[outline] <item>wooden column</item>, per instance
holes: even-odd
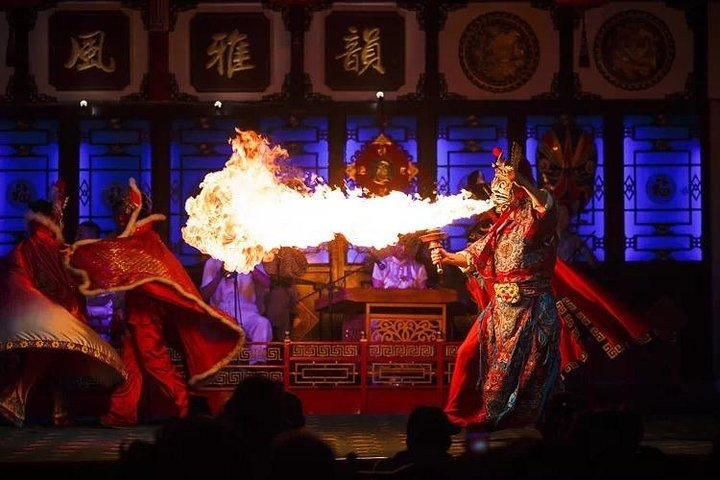
[[[559,36],[559,54],[558,87],[560,98],[566,100],[571,99],[574,93],[573,80],[574,40],[574,28],[575,12],[572,6],[558,6],[556,10],[556,24]]]
[[[148,71],[147,75],[148,101],[170,101],[169,46],[169,0],[150,0],[148,6],[147,24],[148,34]],[[161,111],[154,110],[150,115],[150,142],[152,163],[151,168],[151,182],[153,206],[153,211],[167,214],[170,210],[170,162],[171,120]],[[169,242],[169,227],[168,222],[157,222],[154,228],[165,242]]]
[[[153,101],[165,101],[170,99],[169,49],[169,0],[150,0],[148,7],[148,17],[146,26],[148,30],[148,100]]]
[[[623,170],[624,160],[624,127],[622,114],[615,112],[604,115],[603,119],[605,171],[605,239],[606,261],[610,263],[623,263],[625,247],[624,210],[624,174]]]
[[[154,212],[166,214],[170,212],[170,197],[171,193],[170,178],[170,145],[172,140],[171,135],[171,120],[168,119],[161,113],[151,117],[150,138],[151,147],[152,167],[151,175],[153,208]],[[154,229],[166,243],[169,241],[169,222],[156,222]]]
[[[425,83],[418,116],[417,141],[418,149],[418,169],[419,193],[423,198],[435,195],[437,158],[437,118],[438,104],[440,100],[439,57],[440,7],[436,1],[431,0],[424,7],[424,12],[420,15],[421,23],[420,27],[425,31]]]
[[[696,78],[696,88],[698,92],[705,92],[705,98],[709,98],[708,104],[708,112],[705,118],[705,129],[702,136],[705,140],[702,153],[704,182],[702,186],[705,200],[705,214],[703,218],[704,228],[703,233],[706,238],[704,245],[704,253],[710,261],[711,271],[712,332],[713,340],[713,373],[716,391],[720,393],[720,293],[720,232],[720,223],[716,220],[720,218],[720,194],[716,192],[720,182],[720,136],[711,134],[720,130],[720,64],[709,59],[709,53],[720,44],[720,29],[715,28],[706,31],[699,37],[707,43],[702,46],[696,45],[695,72],[698,73],[698,63],[704,65],[703,70],[708,76],[702,79]],[[717,25],[720,20],[720,3],[709,3],[704,11],[705,16],[704,23],[706,29],[708,24]],[[698,57],[704,50],[704,57]],[[697,35],[694,42],[698,42]]]
[[[4,47],[1,52],[7,55],[7,64],[14,67],[14,72],[12,78],[12,87],[8,93],[12,100],[18,103],[23,103],[31,101],[32,90],[31,85],[34,85],[34,79],[32,82],[29,72],[29,32],[34,23],[35,13],[31,8],[13,8],[7,12],[7,19],[9,24],[10,34],[7,51]]]
[[[73,240],[79,220],[79,163],[80,135],[79,116],[77,112],[65,111],[59,119],[58,140],[59,170],[59,177],[65,181],[69,197],[64,216],[64,230],[65,240],[69,242]]]
[[[345,153],[347,130],[347,118],[344,110],[336,105],[331,105],[328,134],[329,154],[329,178],[327,180],[332,187],[343,187],[345,169]]]
[[[291,38],[291,56],[289,94],[291,103],[300,103],[304,101],[306,92],[305,91],[304,52],[304,41],[308,12],[306,7],[301,5],[289,5],[284,13],[286,16],[286,26],[290,32]]]
[[[716,219],[705,226],[704,230],[709,236],[709,241],[704,241],[704,254],[711,260],[711,292],[715,292],[712,296],[712,304],[713,368],[716,391],[720,392],[720,294],[716,293],[720,291],[720,224],[717,220],[720,216],[720,195],[716,191],[705,190],[705,196],[710,198],[706,202],[709,212],[703,219]],[[720,137],[715,135],[710,137],[708,148],[704,153],[703,160],[710,167],[703,170],[709,173],[709,179],[703,183],[703,186],[720,186]],[[708,128],[708,132],[720,128],[720,99],[714,99],[710,101]],[[720,7],[717,12],[720,19]]]

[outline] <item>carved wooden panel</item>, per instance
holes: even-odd
[[[581,31],[576,31],[574,62],[579,87],[582,92],[599,95],[603,98],[664,98],[669,95],[691,97],[693,61],[693,34],[686,22],[684,11],[660,4],[639,2],[627,3],[611,2],[601,7],[589,10],[585,15],[588,45],[590,52],[590,66],[586,68],[577,66]]]
[[[333,5],[330,9],[314,12],[310,25],[305,37],[305,67],[313,92],[329,96],[334,100],[363,101],[374,101],[376,91],[384,91],[386,100],[392,100],[400,96],[417,93],[425,67],[424,33],[420,28],[415,12],[399,9],[394,5],[355,6],[348,5]]]
[[[78,101],[82,99],[93,101],[118,101],[126,95],[137,94],[140,99],[147,92],[141,92],[148,64],[147,33],[143,25],[140,11],[122,7],[120,2],[84,4],[82,11],[60,2],[58,8],[41,10],[37,14],[37,19],[29,35],[29,70],[36,82],[38,94],[52,96],[59,101]]]
[[[283,25],[282,12],[263,8],[259,3],[251,5],[203,4],[178,14],[175,28],[170,34],[169,70],[176,80],[178,96],[182,97],[191,95],[201,101],[213,101],[217,99],[239,101],[260,101],[263,96],[281,93],[286,76],[290,70],[290,35]]]
[[[447,87],[445,96],[452,97],[459,95],[472,99],[529,99],[536,95],[550,91],[554,75],[558,70],[558,33],[554,28],[549,10],[536,9],[527,4],[504,2],[469,3],[467,7],[449,12],[445,27],[439,34],[440,47],[439,70],[444,74]]]

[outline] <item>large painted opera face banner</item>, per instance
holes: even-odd
[[[360,12],[336,11],[327,16],[325,26],[325,78],[327,86],[333,90],[378,91],[376,90],[391,91],[398,90],[405,83],[405,18],[394,12]]]
[[[261,12],[255,13],[198,13],[190,22],[190,64],[191,84],[200,92],[265,91],[271,81],[271,31],[269,19]]]
[[[123,90],[130,82],[130,33],[129,18],[121,11],[61,11],[53,14],[49,19],[49,58],[49,82],[58,90]]]
[[[595,178],[598,159],[594,137],[575,123],[574,119],[566,115],[562,115],[557,122],[541,139],[537,147],[537,159],[541,185],[552,192],[557,202],[566,205],[573,216],[582,212],[593,195]]]

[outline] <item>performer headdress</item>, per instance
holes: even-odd
[[[513,141],[511,152],[511,159],[509,163],[503,156],[503,152],[501,148],[497,147],[493,148],[493,154],[496,158],[492,165],[495,171],[495,175],[491,183],[491,199],[498,207],[503,208],[508,205],[512,197],[514,176],[518,170],[519,163],[522,158],[522,152],[519,144]]]
[[[129,224],[134,213],[137,212],[137,219],[147,216],[151,210],[152,206],[150,198],[138,188],[132,177],[129,182],[129,187],[127,193],[121,196],[113,203],[113,212],[115,219],[119,226],[123,228]]]
[[[63,180],[59,179],[51,186],[51,200],[38,199],[28,203],[28,207],[37,214],[45,216],[52,222],[62,227],[64,216],[64,210],[67,204],[68,198],[66,194],[66,186]]]

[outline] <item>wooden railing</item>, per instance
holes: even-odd
[[[301,342],[287,341],[249,345],[208,383],[196,392],[210,398],[212,403],[223,402],[239,382],[247,376],[262,375],[282,382],[286,389],[299,395],[308,413],[408,413],[416,403],[443,405],[455,363],[458,342],[447,342],[441,339],[427,342],[372,342],[362,339],[355,342]],[[265,363],[250,365],[249,347],[265,345],[267,359]],[[175,354],[178,367],[182,369],[182,358]]]

